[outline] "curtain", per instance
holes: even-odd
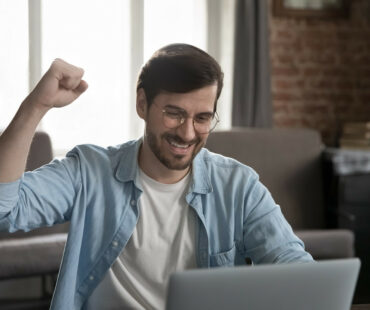
[[[232,126],[253,127],[272,127],[272,121],[270,67],[268,25],[268,0],[237,0],[236,6],[235,45],[233,94],[232,122]]]
[[[229,130],[232,126],[232,109],[233,77],[234,67],[233,69],[234,60],[235,13],[236,0],[207,0],[207,26],[208,30],[207,37],[207,52],[215,58],[221,66],[222,70],[224,73],[224,86],[217,105],[217,112],[220,118],[220,122],[217,126],[216,130]]]

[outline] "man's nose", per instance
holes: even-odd
[[[195,138],[196,134],[194,127],[193,119],[189,117],[185,119],[184,123],[180,126],[178,128],[178,134],[185,142],[191,141]]]

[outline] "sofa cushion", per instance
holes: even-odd
[[[345,258],[354,257],[354,233],[348,230],[342,229],[336,229],[334,230],[316,230],[294,231],[297,235],[305,244],[306,249],[316,260],[325,259]]]
[[[227,131],[217,131],[210,134],[206,147],[210,150],[228,157],[232,157],[245,164],[254,168],[259,175],[261,180],[270,191],[277,204],[279,204],[285,216],[294,229],[302,229],[323,228],[325,224],[324,218],[325,214],[323,193],[322,172],[322,159],[323,147],[319,133],[310,129],[286,129],[276,128],[272,129],[252,128],[234,128]]]
[[[0,279],[6,279],[20,277],[31,276],[54,273],[58,272],[67,236],[66,232],[62,234],[55,234],[19,239],[5,239],[0,241]]]

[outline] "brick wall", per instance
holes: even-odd
[[[305,127],[318,129],[322,134],[323,140],[327,145],[334,146],[343,123],[347,121],[361,121],[370,120],[370,0],[351,0],[350,16],[348,19],[328,20],[319,20],[296,18],[284,18],[274,16],[272,12],[272,4],[270,0],[270,51],[272,75],[273,114],[275,127]]]

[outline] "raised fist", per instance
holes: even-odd
[[[71,103],[76,99],[88,88],[88,84],[82,79],[84,73],[83,69],[72,65],[60,59],[56,59],[48,70],[30,94],[29,97],[31,103],[39,107],[45,108],[62,107]]]

